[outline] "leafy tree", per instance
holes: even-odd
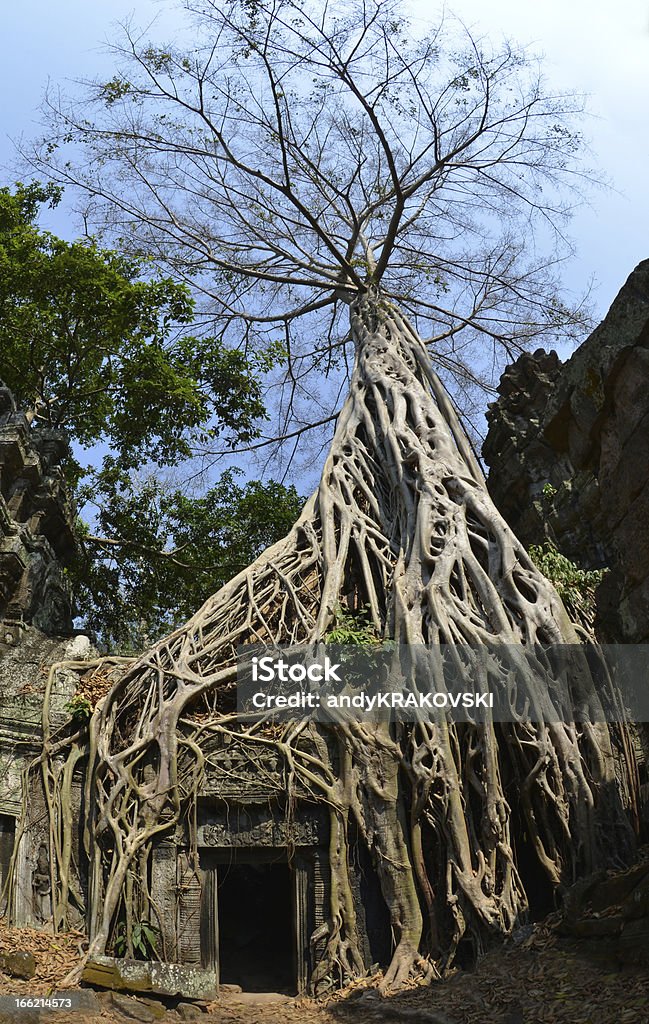
[[[230,473],[202,498],[192,500],[179,490],[165,495],[154,474],[145,488],[136,487],[132,471],[144,465],[169,466],[187,457],[201,438],[220,436],[224,445],[249,441],[259,435],[258,421],[265,415],[258,375],[272,365],[273,353],[247,358],[242,351],[228,349],[218,338],[186,334],[194,316],[194,304],[186,287],[154,273],[151,264],[99,248],[91,241],[67,242],[36,226],[40,207],[58,203],[61,191],[54,186],[20,185],[14,190],[0,189],[0,375],[35,430],[61,429],[80,458],[84,447],[100,460],[95,468],[84,467],[70,454],[65,468],[79,506],[87,511],[101,502],[96,524],[78,524],[83,541],[78,563],[70,568],[84,622],[97,630],[102,642],[136,643],[144,624],[153,637],[209,594],[211,586],[222,583],[237,559],[246,561],[287,530],[299,507],[294,490],[256,483],[237,489]],[[248,523],[248,546],[227,527],[228,517]],[[168,551],[168,545],[186,550],[183,562]],[[119,548],[120,565],[103,555]],[[252,506],[257,502],[259,518],[253,529]],[[109,531],[102,540],[96,536],[97,528]]]
[[[287,354],[286,392],[280,412],[287,426],[299,397],[322,419],[324,372],[353,345],[355,366],[320,482],[289,535],[219,590],[183,625],[123,673],[91,721],[94,760],[88,790],[90,846],[98,880],[90,955],[106,952],[117,920],[151,920],[157,909],[146,884],[155,840],[186,823],[189,849],[196,850],[196,809],[204,775],[228,743],[229,757],[260,766],[271,753],[281,768],[263,779],[289,810],[305,793],[327,813],[330,826],[330,887],[310,982],[317,993],[365,973],[361,920],[355,908],[352,843],[363,844],[379,878],[390,918],[391,958],[381,982],[384,990],[433,975],[452,961],[461,940],[479,949],[520,922],[540,868],[549,889],[559,893],[579,875],[628,855],[633,841],[626,812],[634,803],[633,767],[619,755],[627,740],[601,720],[577,724],[551,706],[562,676],[552,645],[568,645],[566,673],[579,691],[592,670],[562,601],[493,507],[472,447],[435,369],[457,370],[465,383],[482,373],[470,359],[472,339],[492,358],[576,322],[557,301],[552,279],[565,209],[561,188],[578,180],[573,99],[546,94],[530,58],[508,46],[496,51],[476,40],[445,39],[442,29],[415,40],[394,2],[191,1],[197,40],[187,51],[127,38],[124,69],[94,89],[95,112],[56,111],[47,162],[53,174],[87,189],[95,209],[137,249],[152,245],[155,256],[203,290],[223,331],[241,331],[255,347],[280,334]],[[339,629],[390,642],[396,672],[401,644],[445,648],[480,680],[510,697],[512,721],[458,724],[440,716],[396,723],[340,720],[327,725],[236,721],[234,665],[239,644],[314,644]],[[436,663],[424,683],[432,690],[446,687]],[[63,149],[69,140],[85,155],[70,162]],[[516,686],[518,679],[533,680],[526,694]]]
[[[255,374],[261,362],[250,362],[241,351],[228,349],[219,339],[182,334],[194,318],[194,302],[185,286],[153,274],[151,265],[97,247],[92,241],[67,242],[38,228],[35,221],[40,204],[56,205],[60,197],[58,189],[30,185],[0,190],[0,375],[34,425],[63,429],[84,448],[102,442],[111,446],[122,467],[135,467],[147,460],[169,465],[191,454],[193,444],[206,435],[226,432],[240,440],[247,441],[259,433],[255,423],[265,412]]]
[[[96,512],[92,527],[83,529],[82,542],[84,554],[75,570],[74,589],[85,622],[113,650],[140,650],[147,643],[178,625],[204,603],[207,598],[256,558],[261,552],[289,532],[303,504],[295,489],[273,482],[250,481],[242,487],[236,483],[237,470],[228,470],[200,497],[190,497],[185,490],[163,485],[157,477],[150,476],[137,486],[130,475],[110,462],[83,493]]]

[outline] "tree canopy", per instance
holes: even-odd
[[[216,337],[191,337],[185,330],[193,320],[194,302],[186,286],[155,274],[151,264],[100,248],[91,240],[68,242],[38,228],[35,221],[40,203],[57,204],[58,190],[31,185],[0,190],[0,342],[2,378],[35,425],[66,429],[84,447],[101,442],[110,445],[123,466],[134,467],[147,460],[170,465],[192,453],[192,444],[207,433],[234,435],[238,441],[248,441],[258,433],[257,420],[265,414],[256,374],[259,363],[251,364],[242,351],[226,348]]]
[[[88,84],[85,104],[48,101],[48,138],[31,160],[55,179],[76,187],[85,217],[135,253],[145,251],[196,290],[206,317],[227,336],[257,346],[279,338],[286,350],[283,398],[274,404],[279,437],[326,417],[338,401],[338,372],[348,361],[348,303],[374,285],[413,317],[441,373],[470,408],[469,394],[490,385],[504,358],[530,344],[569,335],[583,327],[585,312],[561,301],[556,274],[569,251],[564,222],[586,178],[580,160],[579,99],[546,91],[535,57],[507,44],[495,48],[447,19],[431,31],[414,35],[399,3],[389,0],[318,5],[287,0],[270,4],[192,0],[186,3],[192,34],[186,45],[155,42],[128,27],[115,51],[121,65],[111,79]],[[313,376],[332,375],[332,386],[312,389]]]
[[[186,286],[155,273],[151,263],[99,248],[92,240],[67,242],[36,226],[40,206],[59,202],[60,189],[31,185],[0,189],[0,376],[35,429],[60,428],[71,443],[65,471],[79,507],[93,514],[94,524],[79,522],[79,563],[70,569],[84,623],[96,629],[104,642],[137,643],[136,636],[157,636],[207,597],[239,558],[248,559],[287,530],[300,508],[296,492],[273,483],[236,487],[230,473],[204,495],[192,499],[177,487],[166,493],[154,474],[189,457],[201,439],[218,438],[227,447],[256,438],[265,414],[259,377],[273,363],[272,353],[246,355],[243,350],[229,348],[214,336],[188,334],[194,315],[194,302]],[[247,544],[227,530],[227,517],[247,524]],[[146,486],[139,485],[133,471],[150,475]],[[169,546],[186,550],[182,562],[170,553]],[[257,526],[250,507],[259,501]]]

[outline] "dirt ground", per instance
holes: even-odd
[[[382,998],[375,987],[360,985],[339,994],[327,1003],[270,994],[228,993],[210,1004],[181,1003],[175,1008],[159,1001],[85,989],[72,994],[85,1003],[72,1012],[18,1009],[5,998],[0,1001],[0,1023],[36,1024],[46,1020],[56,1024],[122,1024],[130,1022],[173,1024],[192,1019],[208,1024],[380,1024],[389,1022],[413,1024],[625,1024],[649,1024],[649,968],[626,965],[604,948],[592,953],[592,945],[558,935],[550,923],[538,925],[524,941],[493,951],[482,959],[474,971],[458,971],[449,978],[425,988],[415,988],[393,997]],[[37,966],[36,976],[27,982],[0,974],[0,997],[37,996],[61,991],[60,982],[78,955],[79,935],[53,936],[34,931],[0,927],[0,954],[20,949],[33,952]]]

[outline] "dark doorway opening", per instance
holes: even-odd
[[[360,914],[364,915],[365,929],[367,940],[367,952],[369,959],[367,966],[378,965],[384,968],[390,963],[393,949],[390,915],[383,895],[379,878],[370,855],[364,843],[358,842],[356,852],[359,876],[360,902]]]
[[[296,993],[295,943],[292,880],[288,865],[284,863],[234,863],[218,866],[219,963],[220,984],[239,984],[245,992],[278,992],[292,995]]]

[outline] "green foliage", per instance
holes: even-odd
[[[546,482],[542,488],[542,493],[544,498],[549,499],[555,496],[557,492],[556,488],[550,483]]]
[[[70,715],[74,722],[79,725],[83,724],[88,721],[92,714],[93,708],[92,703],[88,697],[82,694],[74,694],[71,698],[65,705],[65,709]]]
[[[530,556],[538,568],[552,583],[566,605],[576,611],[591,612],[593,607],[595,591],[601,582],[606,570],[583,570],[558,551],[549,540],[542,545],[532,545],[529,550]]]
[[[265,483],[253,481],[241,486],[236,483],[237,470],[229,470],[202,496],[194,497],[151,476],[137,481],[109,457],[101,473],[81,494],[95,505],[97,518],[93,533],[84,534],[83,553],[73,571],[73,584],[86,625],[97,633],[102,642],[125,653],[133,653],[194,613],[212,593],[249,564],[264,549],[287,533],[300,513],[302,501],[295,489],[272,481]]]
[[[99,466],[84,468],[70,453],[64,469],[81,517],[76,520],[81,553],[69,572],[83,620],[105,642],[135,648],[194,611],[208,595],[292,525],[301,503],[294,489],[271,483],[236,487],[231,472],[202,497],[194,499],[149,477],[137,482],[142,465],[174,466],[216,436],[224,447],[249,442],[259,434],[258,421],[266,417],[259,377],[286,356],[281,342],[272,342],[253,357],[227,347],[217,338],[188,334],[195,307],[186,286],[153,274],[152,264],[98,248],[91,240],[68,243],[36,226],[39,209],[59,202],[61,189],[33,184],[0,189],[0,375],[36,431],[44,427],[64,430],[77,454],[80,446],[102,453]],[[77,721],[86,717],[86,706],[77,700],[68,710]],[[92,525],[83,521],[90,505]],[[102,532],[105,542],[90,539]]]
[[[237,440],[248,441],[259,433],[254,423],[265,415],[257,373],[267,365],[251,364],[241,352],[228,349],[216,338],[198,338],[184,333],[193,319],[194,303],[185,285],[152,274],[152,264],[100,249],[90,240],[68,243],[38,228],[34,222],[40,205],[56,205],[61,190],[19,184],[14,192],[0,188],[0,377],[12,390],[20,408],[29,413],[36,426],[64,428],[73,440],[86,447],[107,441],[123,466],[134,467],[148,460],[170,465],[189,455],[197,441],[226,431]]]
[[[334,609],[334,623],[332,628],[325,636],[325,642],[330,644],[351,645],[365,647],[380,645],[381,640],[370,617],[367,609],[351,612],[339,605]]]
[[[141,921],[133,925],[131,936],[132,952],[135,958],[146,960],[158,959],[157,952],[159,937],[159,930],[148,921]],[[117,928],[114,944],[114,952],[116,957],[125,957],[129,955],[127,928],[125,922],[120,922]]]

